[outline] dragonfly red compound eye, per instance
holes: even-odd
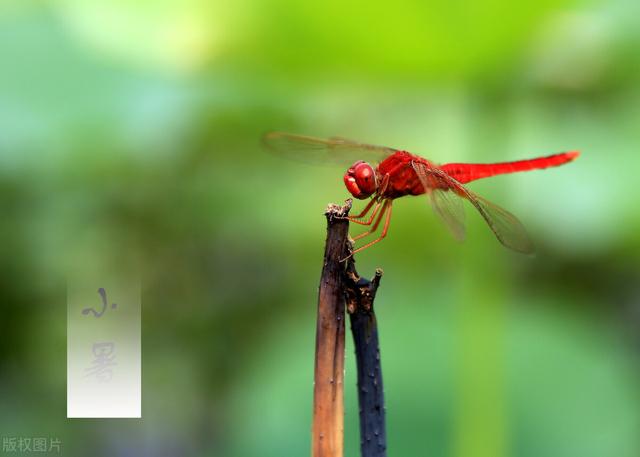
[[[374,169],[367,163],[363,161],[359,161],[349,168],[344,176],[344,181],[346,186],[349,191],[355,198],[362,199],[366,198],[373,194],[377,189],[377,179]]]

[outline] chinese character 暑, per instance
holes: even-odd
[[[100,343],[94,343],[92,350],[94,357],[91,367],[84,369],[87,373],[84,377],[95,376],[98,381],[102,382],[106,382],[110,381],[113,375],[112,367],[116,365],[115,358],[115,343],[111,342],[104,342]]]

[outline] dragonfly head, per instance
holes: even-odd
[[[363,161],[358,161],[351,166],[344,175],[344,182],[349,192],[357,199],[364,199],[376,192],[378,186],[376,173],[372,166]]]

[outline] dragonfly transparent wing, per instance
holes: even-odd
[[[271,132],[263,135],[263,144],[271,151],[278,155],[291,159],[303,162],[316,164],[339,165],[349,166],[360,159],[371,162],[379,162],[398,151],[392,148],[361,143],[342,138],[331,138],[325,139],[279,132]]]
[[[482,216],[499,241],[505,246],[516,251],[524,253],[534,253],[534,247],[524,227],[516,217],[506,210],[473,193],[445,172],[436,168],[431,168],[424,164],[415,162],[413,166],[423,186],[430,197],[435,210],[443,219],[456,238],[460,239],[460,235],[464,236],[464,213],[461,207],[462,198],[469,200]]]
[[[437,215],[441,218],[452,234],[458,241],[463,241],[465,237],[465,216],[463,203],[463,199],[452,190],[447,182],[431,171],[432,169],[425,164],[413,161],[412,165],[424,188],[432,206]]]
[[[463,201],[461,198],[452,192],[439,189],[435,189],[429,192],[429,196],[432,206],[436,212],[446,224],[457,241],[464,241],[466,232],[465,225],[465,217]]]
[[[476,207],[488,224],[500,242],[507,247],[516,251],[527,254],[531,254],[535,251],[535,247],[521,222],[511,213],[495,204],[479,196],[468,191],[470,195],[469,201]]]

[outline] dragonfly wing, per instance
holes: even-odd
[[[432,206],[436,212],[445,223],[457,241],[464,241],[466,232],[465,225],[465,215],[464,211],[463,200],[452,192],[436,189],[429,192],[429,196]]]
[[[465,198],[471,202],[485,220],[499,241],[505,246],[513,250],[523,253],[533,253],[535,249],[533,244],[524,227],[518,219],[511,213],[472,192],[442,170],[435,168],[430,168],[423,164],[417,164],[420,171],[416,170],[426,190],[430,186],[438,189],[448,188],[451,193]]]
[[[476,207],[500,242],[507,247],[518,252],[528,254],[532,254],[535,250],[534,245],[521,222],[513,214],[493,203],[479,196],[468,191],[471,197],[469,200]]]
[[[262,137],[263,144],[271,151],[278,155],[291,159],[308,163],[349,166],[360,159],[372,162],[378,162],[398,151],[388,147],[371,145],[357,142],[342,138],[333,138],[325,139],[279,132],[269,132]]]
[[[418,176],[429,198],[431,205],[438,216],[442,219],[449,230],[458,241],[463,241],[465,237],[465,216],[463,203],[463,199],[451,190],[447,182],[436,174],[432,173],[427,165],[417,162],[413,162],[412,165]]]

